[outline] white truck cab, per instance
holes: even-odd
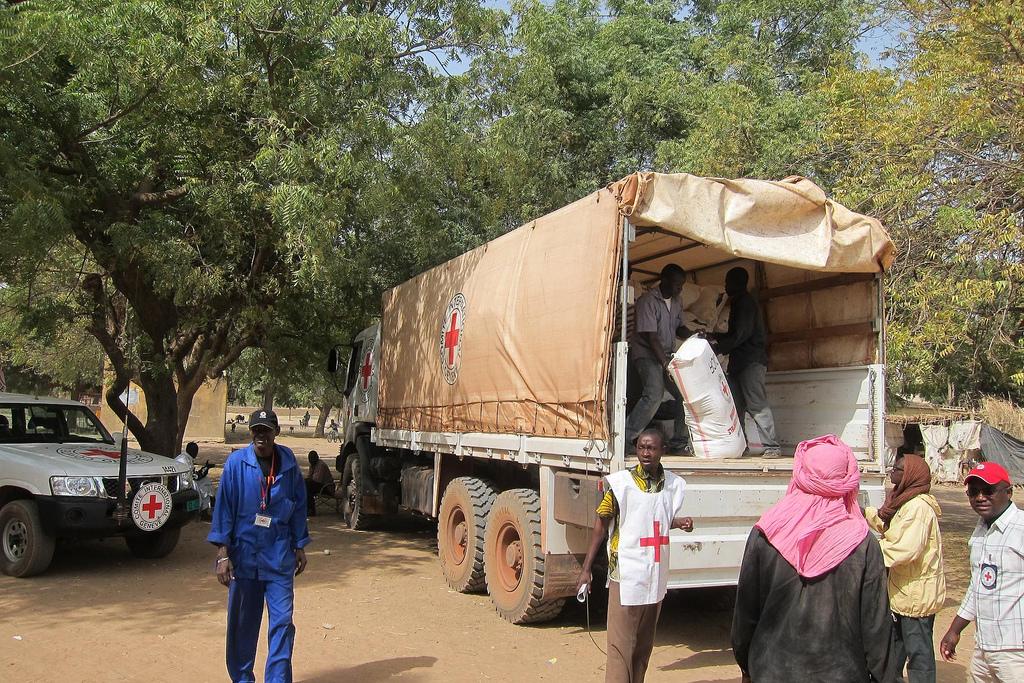
[[[181,526],[199,516],[199,498],[192,486],[192,470],[176,460],[132,449],[127,450],[127,499],[132,509],[129,521],[120,525],[114,516],[117,494],[120,445],[86,405],[75,401],[5,393],[0,393],[0,566],[5,574],[22,578],[41,573],[49,566],[57,539],[94,538],[123,536],[131,552],[139,557],[156,558],[168,555],[177,544]]]

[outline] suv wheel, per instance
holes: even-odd
[[[51,562],[55,546],[55,539],[43,531],[37,505],[33,500],[14,500],[5,505],[0,511],[0,567],[5,574],[16,577],[27,577],[41,573],[47,569]]]
[[[137,557],[145,559],[160,559],[170,554],[175,548],[179,540],[181,528],[177,527],[170,529],[165,529],[133,535],[126,536],[125,540],[130,552]]]

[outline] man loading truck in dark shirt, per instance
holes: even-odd
[[[745,268],[737,267],[729,270],[726,275],[725,288],[730,301],[730,312],[727,332],[712,335],[717,353],[729,355],[727,378],[736,406],[737,413],[742,425],[745,413],[749,413],[757,427],[764,450],[762,458],[777,458],[781,453],[775,431],[774,418],[767,400],[765,382],[767,367],[766,334],[762,312],[757,301],[747,290],[749,276]]]

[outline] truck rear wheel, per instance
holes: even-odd
[[[551,620],[559,614],[565,602],[564,598],[544,600],[544,558],[541,541],[541,507],[538,493],[530,489],[509,489],[496,498],[488,520],[484,541],[486,586],[498,614],[514,624],[535,623]]]
[[[464,593],[479,592],[485,588],[484,567],[484,535],[487,519],[496,495],[495,491],[490,483],[475,477],[459,477],[451,481],[445,489],[438,516],[438,552],[443,574],[451,589]]]
[[[27,577],[41,573],[47,569],[51,562],[55,547],[55,539],[46,534],[42,526],[36,502],[29,500],[15,500],[6,504],[0,511],[0,565],[5,574],[15,577]]]
[[[162,529],[137,535],[126,536],[125,540],[130,552],[136,557],[146,559],[159,559],[167,556],[175,549],[180,537],[181,527],[170,529]]]

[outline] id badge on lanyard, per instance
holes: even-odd
[[[260,491],[261,495],[260,504],[260,513],[257,514],[254,521],[255,526],[269,529],[272,519],[269,515],[261,514],[266,512],[271,500],[271,493],[272,487],[275,481],[276,461],[276,450],[275,450],[268,475],[260,479]]]

